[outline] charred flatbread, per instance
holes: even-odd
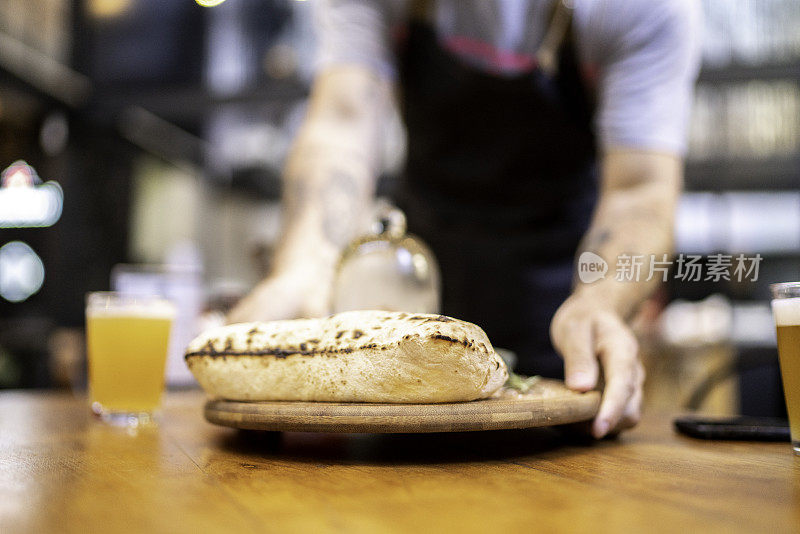
[[[474,324],[440,315],[376,311],[350,311],[324,318],[235,324],[212,329],[195,338],[188,346],[185,357],[188,366],[206,392],[212,397],[245,401],[299,401],[429,403],[468,401],[490,396],[504,384],[508,376],[506,365],[496,353],[483,330]]]

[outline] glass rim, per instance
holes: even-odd
[[[189,264],[150,263],[117,263],[112,268],[112,273],[117,273],[121,272],[130,273],[161,274],[183,274],[199,272],[199,267]]]
[[[101,290],[99,291],[89,291],[85,293],[85,297],[88,298],[93,296],[114,297],[120,297],[124,299],[160,300],[166,301],[170,301],[170,299],[162,294],[154,293],[142,293],[108,290]]]
[[[785,282],[770,284],[770,290],[774,299],[796,298],[800,298],[800,281],[793,282]]]
[[[158,305],[161,309],[168,308],[174,315],[177,311],[177,306],[172,300],[163,295],[151,293],[131,293],[116,291],[90,291],[85,294],[85,306],[87,310],[101,308],[116,308],[123,309],[127,307],[139,307],[151,305]]]

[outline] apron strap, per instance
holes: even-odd
[[[411,4],[411,9],[410,14],[412,20],[425,21],[429,19],[432,4],[432,0],[413,0]]]
[[[559,52],[569,36],[573,18],[573,13],[574,9],[572,0],[557,0],[547,30],[540,46],[535,53],[539,67],[548,77],[553,78],[558,74],[559,62]]]

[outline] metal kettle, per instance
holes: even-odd
[[[437,261],[428,246],[416,236],[406,234],[406,217],[401,210],[385,201],[379,201],[370,233],[353,240],[346,248],[341,256],[334,276],[332,296],[332,308],[334,313],[364,309],[426,313],[440,313],[440,273]]]

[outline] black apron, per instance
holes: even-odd
[[[591,128],[592,106],[581,80],[570,31],[559,47],[557,77],[549,78],[539,70],[507,79],[480,72],[441,48],[431,27],[421,22],[412,22],[401,58],[402,110],[409,138],[405,175],[396,201],[407,214],[409,231],[422,237],[432,248],[442,268],[442,312],[481,325],[495,346],[515,351],[519,359],[518,372],[556,377],[563,376],[563,365],[549,341],[549,323],[555,311],[571,292],[574,253],[588,225],[597,196],[594,135]]]

